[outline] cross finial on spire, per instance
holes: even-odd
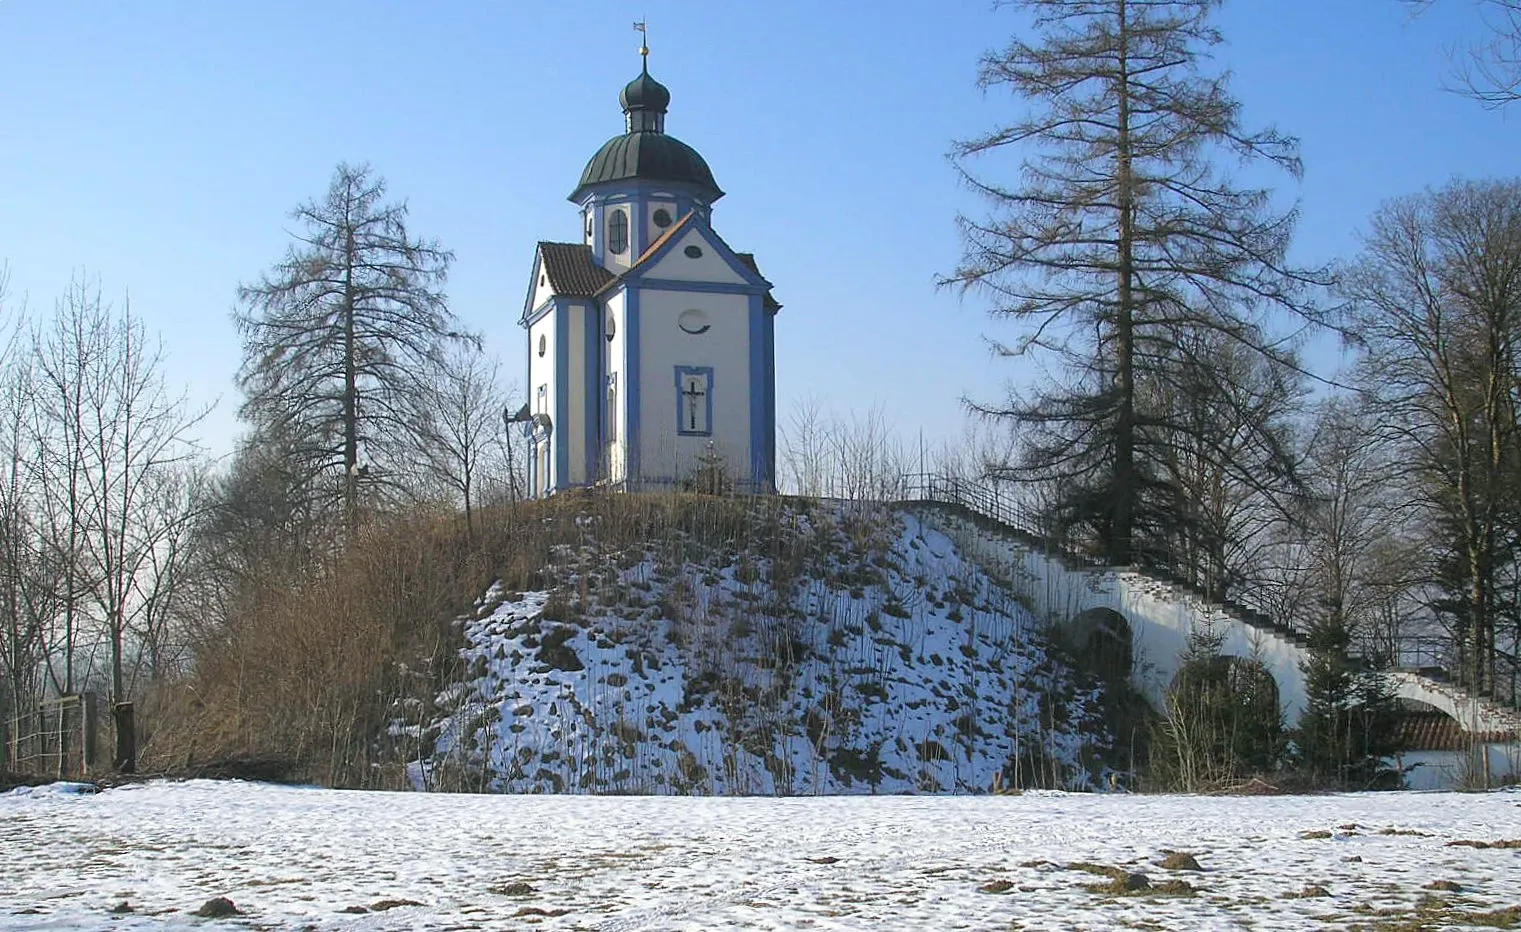
[[[641,46],[639,50],[642,60],[643,71],[647,72],[647,68],[649,52],[647,40],[647,24],[646,20],[642,19],[633,23],[634,30],[641,32]]]

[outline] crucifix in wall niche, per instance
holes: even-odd
[[[682,434],[711,435],[711,392],[712,370],[704,368],[677,367],[677,390],[678,432]]]

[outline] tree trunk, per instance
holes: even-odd
[[[1110,529],[1109,561],[1117,566],[1132,563],[1132,537],[1137,486],[1134,464],[1135,441],[1134,320],[1134,215],[1131,141],[1130,134],[1130,91],[1128,83],[1128,12],[1125,0],[1120,0],[1118,7],[1120,49],[1117,80],[1118,114],[1117,136],[1119,227],[1118,250],[1118,305],[1116,311],[1117,388],[1119,404],[1116,427],[1112,525]]]
[[[358,461],[358,415],[355,316],[355,299],[353,275],[356,249],[353,234],[351,229],[346,237],[344,303],[342,309],[344,328],[344,384],[343,407],[344,457],[344,498],[345,520],[351,534],[357,528],[359,466]]]

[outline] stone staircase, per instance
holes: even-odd
[[[1039,531],[1039,522],[1020,505],[985,484],[937,476],[911,476],[910,495],[900,505],[933,520],[971,551],[972,558],[1006,564],[985,570],[1041,579],[1046,596],[1031,606],[1048,621],[1072,616],[1079,610],[1096,607],[1112,608],[1128,619],[1139,641],[1149,643],[1155,653],[1175,653],[1194,624],[1221,625],[1227,633],[1227,652],[1263,660],[1279,683],[1281,699],[1294,720],[1303,701],[1303,680],[1300,665],[1307,655],[1306,633],[1240,602],[1214,600],[1187,582],[1145,567],[1115,567],[1062,550]],[[1521,711],[1473,694],[1448,681],[1444,670],[1430,666],[1391,672],[1391,682],[1399,696],[1434,706],[1458,721],[1466,732],[1521,736]],[[1176,665],[1176,658],[1151,657],[1153,670],[1167,679]],[[1059,600],[1050,597],[1058,588],[1066,594]]]

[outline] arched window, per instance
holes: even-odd
[[[608,247],[614,255],[622,255],[628,247],[628,223],[626,213],[621,210],[613,210],[608,219]]]

